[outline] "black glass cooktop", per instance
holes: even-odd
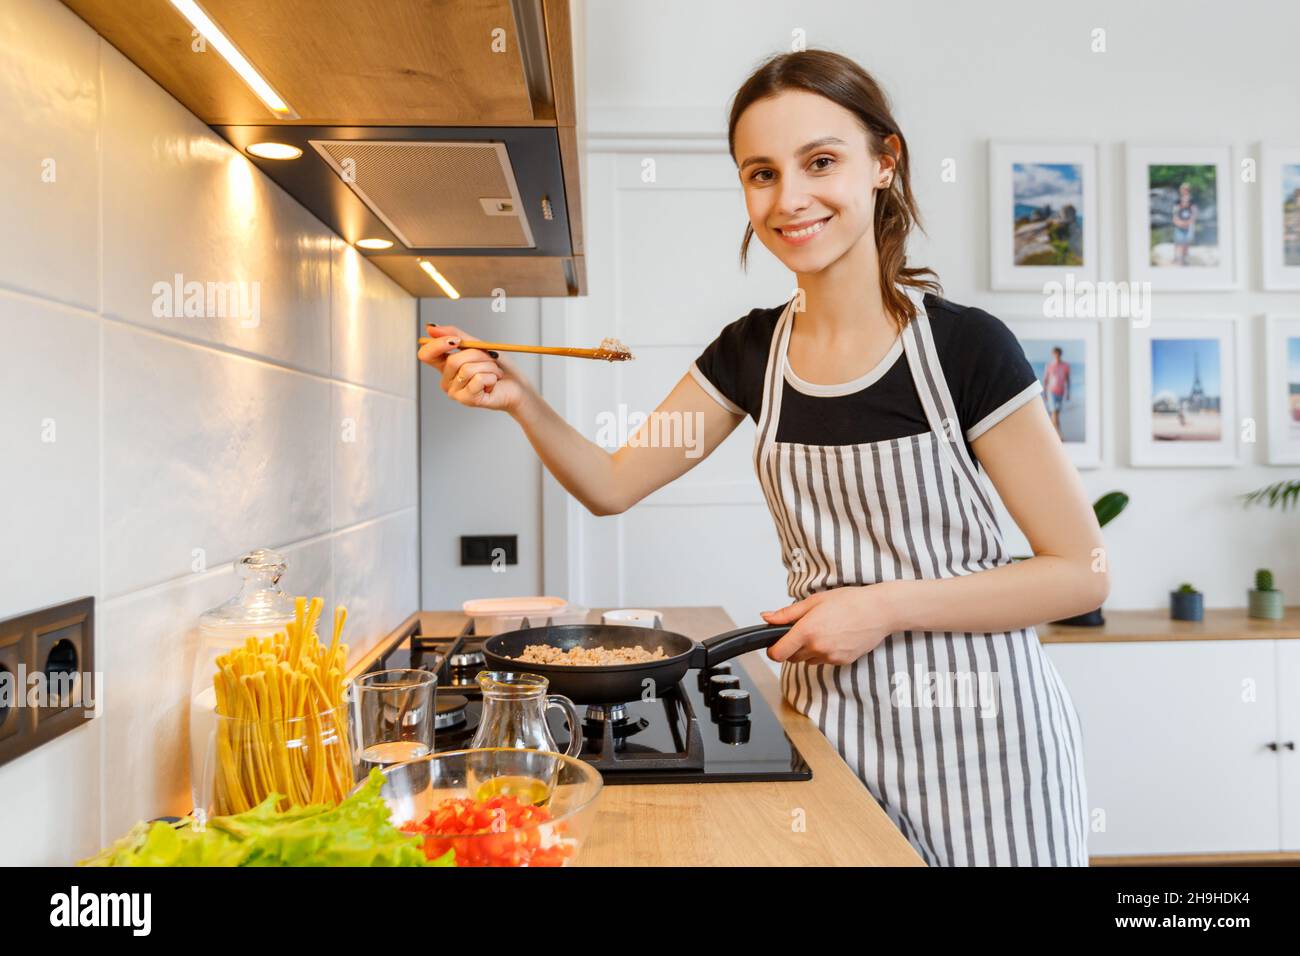
[[[600,769],[607,784],[740,782],[812,779],[811,770],[790,740],[775,714],[736,659],[706,673],[690,670],[679,685],[655,700],[635,700],[615,709],[576,707],[583,720],[584,745],[580,756]],[[482,640],[469,633],[470,623],[458,634],[421,634],[418,616],[411,632],[403,635],[370,669],[418,667],[438,673],[436,751],[468,747],[478,723],[481,701],[475,676],[484,667],[478,653]],[[561,751],[569,744],[569,731],[560,712],[554,708],[547,710],[552,734]]]

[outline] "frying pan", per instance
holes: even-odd
[[[711,667],[741,654],[772,645],[791,628],[787,625],[775,626],[763,624],[736,629],[699,642],[670,631],[624,625],[576,624],[525,628],[496,635],[483,642],[483,653],[489,669],[540,674],[548,678],[551,692],[561,694],[580,704],[615,704],[635,700],[644,694],[647,680],[653,681],[649,688],[669,688],[681,680],[689,669]],[[615,649],[641,647],[651,652],[663,647],[665,658],[648,662],[596,666],[586,665],[542,664],[514,660],[530,645],[547,645],[564,651],[574,647]]]

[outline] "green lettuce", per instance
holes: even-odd
[[[432,861],[425,859],[422,836],[400,832],[389,820],[389,808],[380,795],[384,776],[374,768],[364,785],[336,806],[318,804],[281,811],[274,809],[281,796],[274,793],[260,804],[240,814],[212,817],[201,829],[190,816],[173,823],[141,823],[97,855],[78,864],[87,866],[194,867],[236,866],[455,866],[453,850]]]

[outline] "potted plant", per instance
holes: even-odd
[[[1129,503],[1129,498],[1124,492],[1112,491],[1097,499],[1093,506],[1099,524],[1102,528],[1120,514]],[[1088,612],[1052,622],[1055,624],[1073,626],[1102,626],[1105,622],[1101,607]]]
[[[1300,505],[1300,480],[1284,480],[1255,490],[1242,496],[1245,507],[1257,504],[1261,504],[1269,508],[1278,507],[1284,511],[1291,507]]]
[[[1283,616],[1283,595],[1281,591],[1274,588],[1274,581],[1272,571],[1265,569],[1257,569],[1255,576],[1255,588],[1248,591],[1248,617],[1279,621]]]
[[[1177,590],[1170,592],[1170,608],[1171,618],[1175,620],[1192,621],[1201,621],[1203,617],[1203,594],[1197,590],[1189,583],[1183,583]]]

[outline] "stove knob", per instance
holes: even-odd
[[[714,705],[714,710],[719,720],[747,720],[751,712],[750,692],[736,687],[717,689]]]
[[[708,686],[705,692],[705,699],[708,706],[713,707],[721,691],[738,688],[740,683],[739,677],[729,673],[727,674],[717,674],[710,677]]]
[[[723,663],[713,667],[700,670],[697,679],[697,689],[702,693],[707,692],[710,678],[719,674],[731,674],[731,664]]]

